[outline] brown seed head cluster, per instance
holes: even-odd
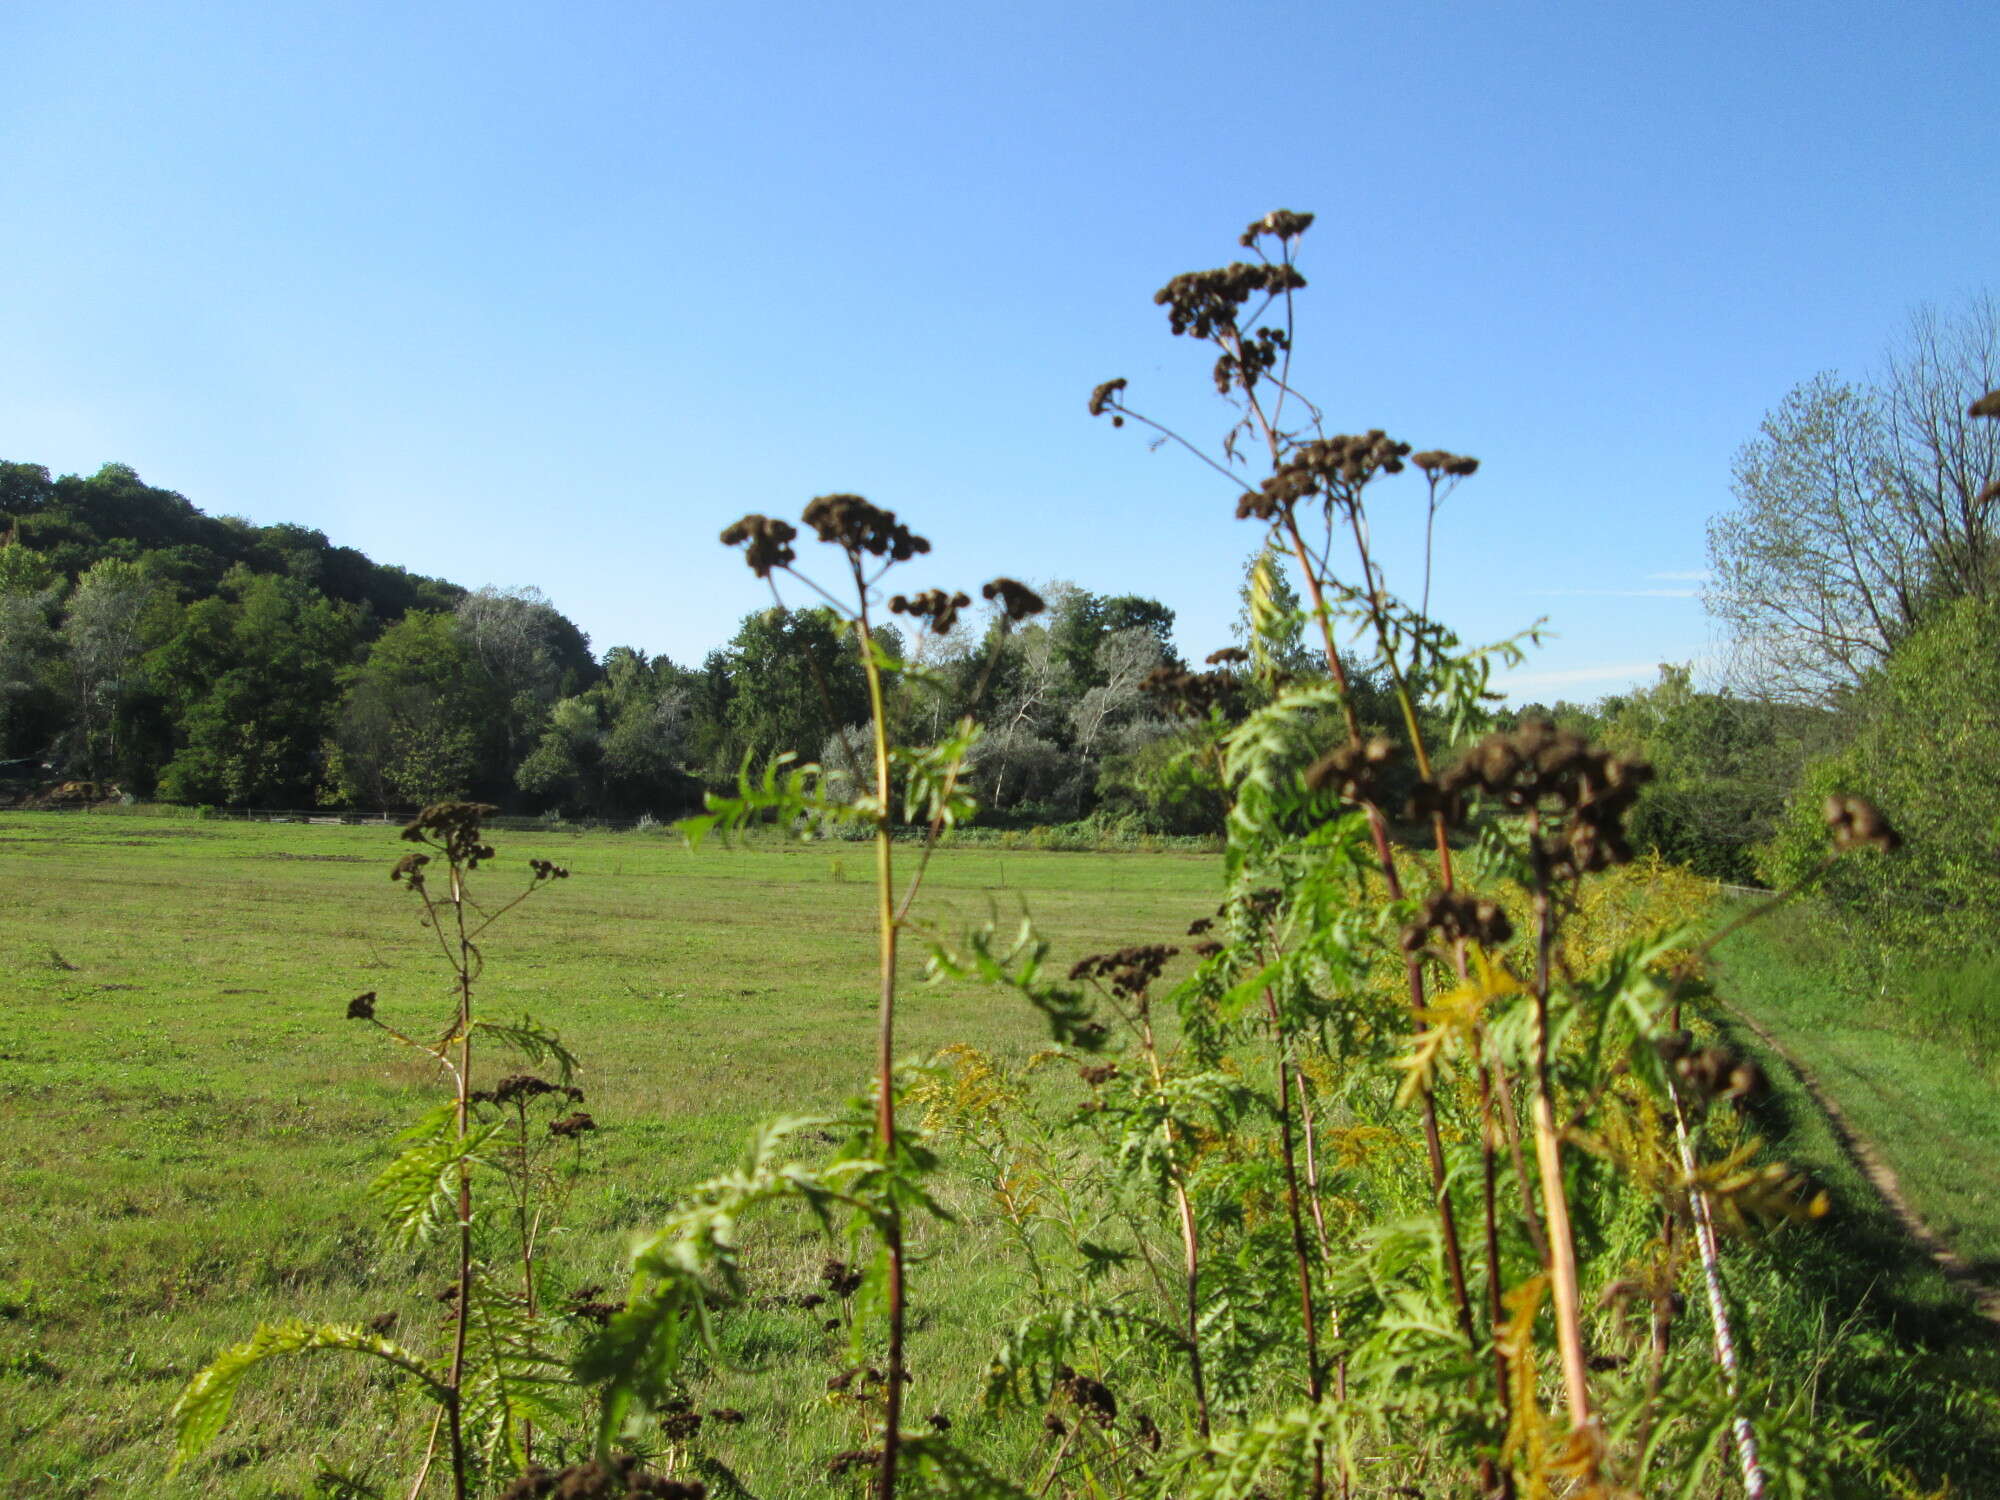
[[[576,1289],[564,1307],[569,1315],[603,1326],[624,1309],[625,1304],[599,1300],[604,1288],[595,1284]]]
[[[797,556],[791,544],[797,537],[797,531],[790,523],[752,512],[724,529],[719,537],[724,546],[743,545],[746,549],[746,561],[758,578],[768,578],[774,570],[790,566]]]
[[[1118,1076],[1120,1071],[1115,1063],[1079,1066],[1078,1075],[1090,1087],[1098,1087]]]
[[[1863,798],[1838,794],[1827,797],[1824,805],[1823,815],[1836,849],[1843,852],[1860,847],[1870,847],[1891,853],[1901,845],[1901,837],[1875,805]]]
[[[1968,409],[1968,415],[1978,418],[2000,419],[2000,390],[1994,390],[1987,393],[1972,403]]]
[[[1013,579],[999,576],[983,586],[982,597],[989,601],[998,601],[1005,621],[1009,624],[1019,623],[1045,611],[1045,601],[1033,590]]]
[[[891,612],[928,620],[931,632],[939,636],[948,635],[955,623],[959,611],[970,606],[970,597],[961,592],[947,594],[943,589],[933,589],[914,595],[895,595],[888,601]]]
[[[1127,379],[1121,377],[1103,382],[1093,388],[1089,403],[1089,414],[1093,417],[1101,416],[1113,403],[1117,397],[1128,385]]]
[[[1332,788],[1345,801],[1380,805],[1387,790],[1386,777],[1400,758],[1400,747],[1386,737],[1376,736],[1362,743],[1347,742],[1337,746],[1314,762],[1304,773],[1305,784],[1310,790],[1318,791]]]
[[[346,1012],[346,1019],[374,1020],[375,1016],[376,991],[369,991],[356,996],[349,1001]]]
[[[1409,463],[1433,478],[1441,476],[1459,478],[1472,476],[1479,468],[1479,459],[1454,454],[1441,450],[1426,450],[1409,455]]]
[[[900,562],[930,551],[930,542],[899,522],[893,512],[883,509],[856,495],[840,493],[816,497],[805,508],[802,519],[824,542],[835,543],[854,555],[867,554]]]
[[[570,871],[550,861],[539,859],[530,859],[529,864],[535,881],[561,880],[569,878]]]
[[[1290,348],[1289,335],[1282,329],[1259,327],[1253,336],[1240,339],[1237,351],[1223,350],[1214,367],[1213,376],[1218,392],[1226,395],[1237,384],[1247,391],[1252,389],[1263,375],[1276,367]]]
[[[569,1102],[578,1103],[584,1099],[584,1090],[571,1086],[558,1085],[532,1074],[516,1074],[503,1079],[492,1090],[475,1093],[473,1098],[501,1105],[523,1102],[545,1095],[560,1094]]]
[[[877,1448],[861,1448],[841,1451],[830,1456],[826,1462],[826,1470],[829,1478],[838,1478],[852,1471],[878,1465],[881,1459],[881,1450]]]
[[[1225,268],[1185,273],[1175,277],[1155,295],[1154,302],[1169,309],[1171,333],[1178,335],[1188,334],[1203,340],[1236,332],[1236,313],[1256,295],[1275,295],[1306,287],[1305,278],[1288,264],[1255,264],[1236,262]]]
[[[1692,1035],[1683,1029],[1657,1038],[1653,1045],[1658,1055],[1668,1064],[1677,1080],[1701,1106],[1720,1101],[1754,1100],[1764,1094],[1768,1083],[1756,1062],[1741,1058],[1721,1046],[1694,1047]]]
[[[1118,1408],[1116,1396],[1102,1381],[1079,1373],[1066,1363],[1056,1366],[1056,1393],[1066,1397],[1082,1411],[1103,1426],[1108,1427],[1115,1421]]]
[[[1324,497],[1329,503],[1354,504],[1362,488],[1378,475],[1402,472],[1412,445],[1391,439],[1379,428],[1367,432],[1312,440],[1299,445],[1254,492],[1243,493],[1237,504],[1237,519],[1271,520],[1313,497]]]
[[[483,842],[481,826],[485,818],[499,809],[490,804],[454,801],[445,801],[428,805],[401,831],[404,840],[431,844],[442,849],[449,863],[469,870],[494,857],[494,848]],[[407,858],[399,863],[397,871],[403,871]],[[410,865],[408,874],[420,866]]]
[[[400,883],[406,882],[413,891],[422,889],[424,884],[423,867],[430,863],[430,856],[420,853],[412,852],[404,855],[392,866],[391,875],[392,882]]]
[[[1155,944],[1130,946],[1110,953],[1086,957],[1073,966],[1068,977],[1073,981],[1096,979],[1106,983],[1114,995],[1126,998],[1135,998],[1143,995],[1179,950],[1175,947]]]
[[[1239,242],[1244,248],[1253,248],[1259,238],[1267,236],[1289,241],[1300,236],[1314,223],[1315,215],[1309,212],[1301,213],[1282,209],[1274,211],[1251,223],[1241,235]]]
[[[1631,860],[1634,854],[1624,835],[1623,818],[1653,773],[1649,765],[1592,746],[1582,735],[1535,719],[1510,732],[1496,732],[1472,747],[1464,759],[1435,782],[1420,786],[1410,808],[1414,817],[1441,811],[1455,817],[1464,795],[1476,789],[1496,798],[1504,809],[1515,812],[1553,811],[1561,816],[1561,824],[1538,840],[1533,854],[1546,875],[1572,877]]]
[[[1221,709],[1227,716],[1239,698],[1241,684],[1236,674],[1224,668],[1198,674],[1175,666],[1160,666],[1139,682],[1140,690],[1160,701],[1170,712],[1189,719],[1206,719],[1212,710]]]
[[[1415,952],[1423,947],[1433,934],[1446,942],[1475,941],[1487,948],[1501,948],[1513,937],[1513,927],[1505,911],[1496,901],[1457,890],[1438,890],[1424,899],[1414,920],[1402,930],[1401,943],[1406,952]]]
[[[820,1278],[834,1296],[844,1299],[851,1296],[862,1284],[864,1273],[859,1269],[837,1259],[827,1259],[820,1270]]]
[[[674,1397],[662,1406],[656,1418],[662,1435],[672,1442],[687,1442],[698,1434],[704,1418],[687,1397]]]
[[[560,1138],[573,1139],[598,1128],[593,1118],[588,1113],[577,1111],[562,1119],[552,1121],[549,1126],[550,1133]]]
[[[644,1474],[637,1456],[623,1455],[605,1463],[594,1460],[554,1472],[538,1464],[531,1465],[499,1495],[499,1500],[703,1500],[707,1492],[703,1482]]]

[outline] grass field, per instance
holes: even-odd
[[[376,990],[383,1018],[427,1034],[449,1015],[448,975],[408,893],[385,877],[402,846],[395,828],[216,823],[134,815],[0,815],[0,877],[9,896],[0,955],[0,1493],[41,1496],[100,1494],[307,1495],[323,1469],[381,1482],[410,1470],[427,1428],[420,1413],[337,1355],[297,1361],[256,1380],[213,1458],[167,1487],[164,1417],[187,1375],[261,1319],[291,1314],[351,1320],[394,1310],[412,1341],[439,1316],[407,1260],[383,1252],[363,1185],[390,1155],[390,1135],[441,1095],[437,1084],[378,1033],[342,1019],[350,995]],[[866,1081],[874,1006],[867,849],[822,845],[687,852],[664,834],[504,834],[481,891],[503,897],[525,881],[527,856],[554,858],[574,871],[493,930],[484,988],[490,1013],[529,1010],[560,1029],[586,1062],[595,1161],[556,1256],[572,1283],[619,1284],[626,1236],[737,1151],[753,1120],[845,1098]],[[918,916],[946,927],[1031,910],[1061,959],[1133,941],[1170,940],[1214,904],[1219,868],[1213,857],[978,851],[939,853]],[[797,1311],[738,1320],[744,1361],[786,1368],[776,1387],[801,1415],[743,1438],[743,1467],[783,1493],[816,1487],[818,1458],[843,1444],[822,1399],[829,1336]],[[917,1056],[956,1040],[1020,1057],[1042,1040],[1037,1018],[981,988],[912,985],[903,1014],[902,1051]],[[981,1306],[979,1245],[955,1239],[946,1259],[918,1263],[919,1340],[960,1350]],[[807,1285],[824,1249],[801,1229],[763,1247],[774,1285]],[[972,1390],[980,1361],[960,1357],[962,1382],[912,1397],[952,1409]],[[923,1308],[924,1283],[954,1285],[951,1313],[933,1319]],[[907,977],[921,979],[922,948],[911,945]]]
[[[1879,1004],[1858,1001],[1817,956],[1805,914],[1793,908],[1726,940],[1718,955],[1728,994],[1763,1024],[1821,1080],[1860,1133],[1875,1144],[1899,1177],[1904,1193],[1919,1214],[1990,1279],[2000,1279],[2000,1110],[1994,1107],[2000,1076],[1959,1041],[1921,1035],[1914,1016],[1903,1026]]]

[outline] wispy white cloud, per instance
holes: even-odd
[[[1698,591],[1693,589],[1641,588],[1637,589],[1565,589],[1532,591],[1534,597],[1589,597],[1690,599],[1698,597]]]

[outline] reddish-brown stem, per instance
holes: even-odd
[[[1318,1348],[1316,1309],[1295,1156],[1292,1127],[1291,1072],[1287,1056],[1288,1038],[1273,988],[1265,987],[1265,998],[1276,1051],[1280,1139],[1292,1241],[1300,1291],[1308,1394],[1315,1407],[1322,1397],[1323,1383]],[[1311,1495],[1317,1500],[1325,1493],[1325,1454],[1323,1440],[1314,1443]]]

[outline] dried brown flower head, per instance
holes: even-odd
[[[1169,711],[1189,719],[1206,719],[1212,710],[1221,709],[1227,716],[1236,706],[1240,697],[1241,683],[1235,674],[1224,668],[1198,674],[1175,666],[1161,666],[1148,674],[1138,685],[1141,691],[1159,700]]]
[[[1552,814],[1551,822],[1530,851],[1543,874],[1570,879],[1635,857],[1624,833],[1624,817],[1653,773],[1647,763],[1623,758],[1590,744],[1582,735],[1538,719],[1480,740],[1422,796],[1432,807],[1455,811],[1463,795],[1476,789],[1493,797],[1509,812]]]
[[[1129,946],[1113,952],[1086,957],[1072,967],[1068,976],[1072,981],[1097,980],[1105,983],[1115,995],[1126,998],[1142,996],[1179,950],[1175,947],[1154,944]]]
[[[859,495],[837,493],[817,497],[807,505],[801,519],[825,542],[838,545],[856,557],[865,553],[899,562],[930,551],[930,542],[899,522],[893,512],[876,506]]]
[[[1080,1409],[1104,1426],[1109,1426],[1116,1418],[1118,1404],[1114,1393],[1101,1381],[1078,1372],[1066,1365],[1058,1366],[1056,1390],[1067,1397]]]
[[[1972,403],[1968,409],[1968,415],[1978,418],[2000,419],[2000,390],[1994,390],[1987,393]]]
[[[844,1299],[851,1296],[862,1284],[864,1273],[859,1269],[837,1259],[828,1259],[823,1263],[820,1273],[820,1278],[834,1295]]]
[[[561,1138],[575,1138],[587,1132],[594,1131],[598,1128],[593,1118],[589,1114],[579,1111],[561,1119],[552,1121],[549,1126],[550,1133]]]
[[[1345,742],[1321,756],[1304,773],[1304,784],[1312,791],[1331,789],[1344,800],[1357,803],[1381,804],[1387,791],[1387,778],[1400,758],[1400,747],[1386,737],[1376,736],[1363,743]]]
[[[503,1105],[518,1102],[523,1102],[541,1095],[558,1092],[558,1086],[530,1073],[508,1076],[495,1086],[490,1095],[493,1102]]]
[[[982,595],[986,600],[999,602],[1004,620],[1009,624],[1019,623],[1046,610],[1046,604],[1036,592],[1015,580],[1007,577],[997,577],[983,586]]]
[[[796,529],[789,523],[756,513],[746,515],[723,530],[719,538],[725,546],[743,545],[746,550],[746,561],[758,578],[767,578],[776,569],[787,567],[796,559],[795,549],[790,545],[797,537]]]
[[[1100,1065],[1084,1065],[1079,1067],[1078,1075],[1085,1083],[1093,1087],[1097,1087],[1119,1076],[1120,1070],[1114,1062]]]
[[[490,804],[456,801],[445,801],[426,806],[401,832],[406,841],[426,843],[442,850],[449,864],[475,870],[480,862],[494,858],[494,849],[482,840],[482,821],[498,809]],[[410,865],[412,873],[419,866]]]
[[[1267,214],[1247,227],[1238,241],[1244,248],[1253,248],[1257,240],[1267,236],[1285,240],[1295,239],[1303,234],[1314,222],[1316,216],[1311,212],[1301,213],[1280,209]]]
[[[1837,850],[1844,852],[1857,847],[1870,847],[1891,853],[1900,846],[1901,837],[1875,805],[1866,799],[1855,796],[1837,794],[1826,798],[1823,814]]]
[[[1128,381],[1123,377],[1103,382],[1093,389],[1089,403],[1089,414],[1093,417],[1102,416],[1107,408],[1113,405],[1119,393],[1127,387]]]
[[[570,871],[550,861],[539,859],[530,859],[529,864],[535,881],[560,880],[569,878]]]
[[[1238,499],[1237,518],[1269,521],[1313,497],[1321,498],[1329,505],[1351,506],[1358,502],[1361,490],[1378,475],[1402,472],[1411,445],[1391,439],[1379,428],[1367,432],[1312,440],[1298,445],[1261,484],[1259,491],[1245,493]]]
[[[1416,952],[1434,934],[1446,942],[1475,941],[1488,948],[1502,948],[1513,936],[1512,924],[1503,908],[1495,901],[1460,890],[1441,890],[1432,893],[1421,903],[1415,919],[1402,930],[1401,941],[1405,951]]]
[[[891,612],[928,620],[931,632],[939,636],[948,635],[955,623],[959,611],[971,605],[970,598],[962,592],[948,593],[940,589],[933,589],[916,595],[895,595],[888,601]]]
[[[356,996],[347,1003],[346,1019],[374,1020],[375,1013],[376,992],[371,990]]]
[[[1252,336],[1240,338],[1234,350],[1225,348],[1214,365],[1213,378],[1219,392],[1226,395],[1234,385],[1247,391],[1253,389],[1262,376],[1278,366],[1290,349],[1290,337],[1283,329],[1260,326]]]
[[[499,1495],[499,1500],[704,1500],[706,1489],[701,1481],[670,1478],[643,1473],[639,1457],[623,1454],[606,1463],[595,1460],[554,1471],[533,1463]]]
[[[1188,334],[1204,340],[1237,332],[1236,313],[1254,297],[1261,294],[1276,295],[1306,287],[1306,279],[1288,264],[1256,264],[1237,262],[1223,268],[1185,273],[1175,277],[1153,297],[1156,303],[1169,309],[1170,330],[1176,335]]]
[[[1238,665],[1245,663],[1251,658],[1249,652],[1240,647],[1227,647],[1215,651],[1205,658],[1206,664],[1211,666]]]
[[[1426,450],[1409,455],[1411,465],[1423,471],[1429,476],[1468,477],[1478,470],[1479,459],[1453,454],[1443,450]]]
[[[420,853],[413,852],[404,855],[393,865],[391,872],[392,882],[407,882],[412,890],[421,890],[424,883],[423,869],[430,861],[430,856]]]

